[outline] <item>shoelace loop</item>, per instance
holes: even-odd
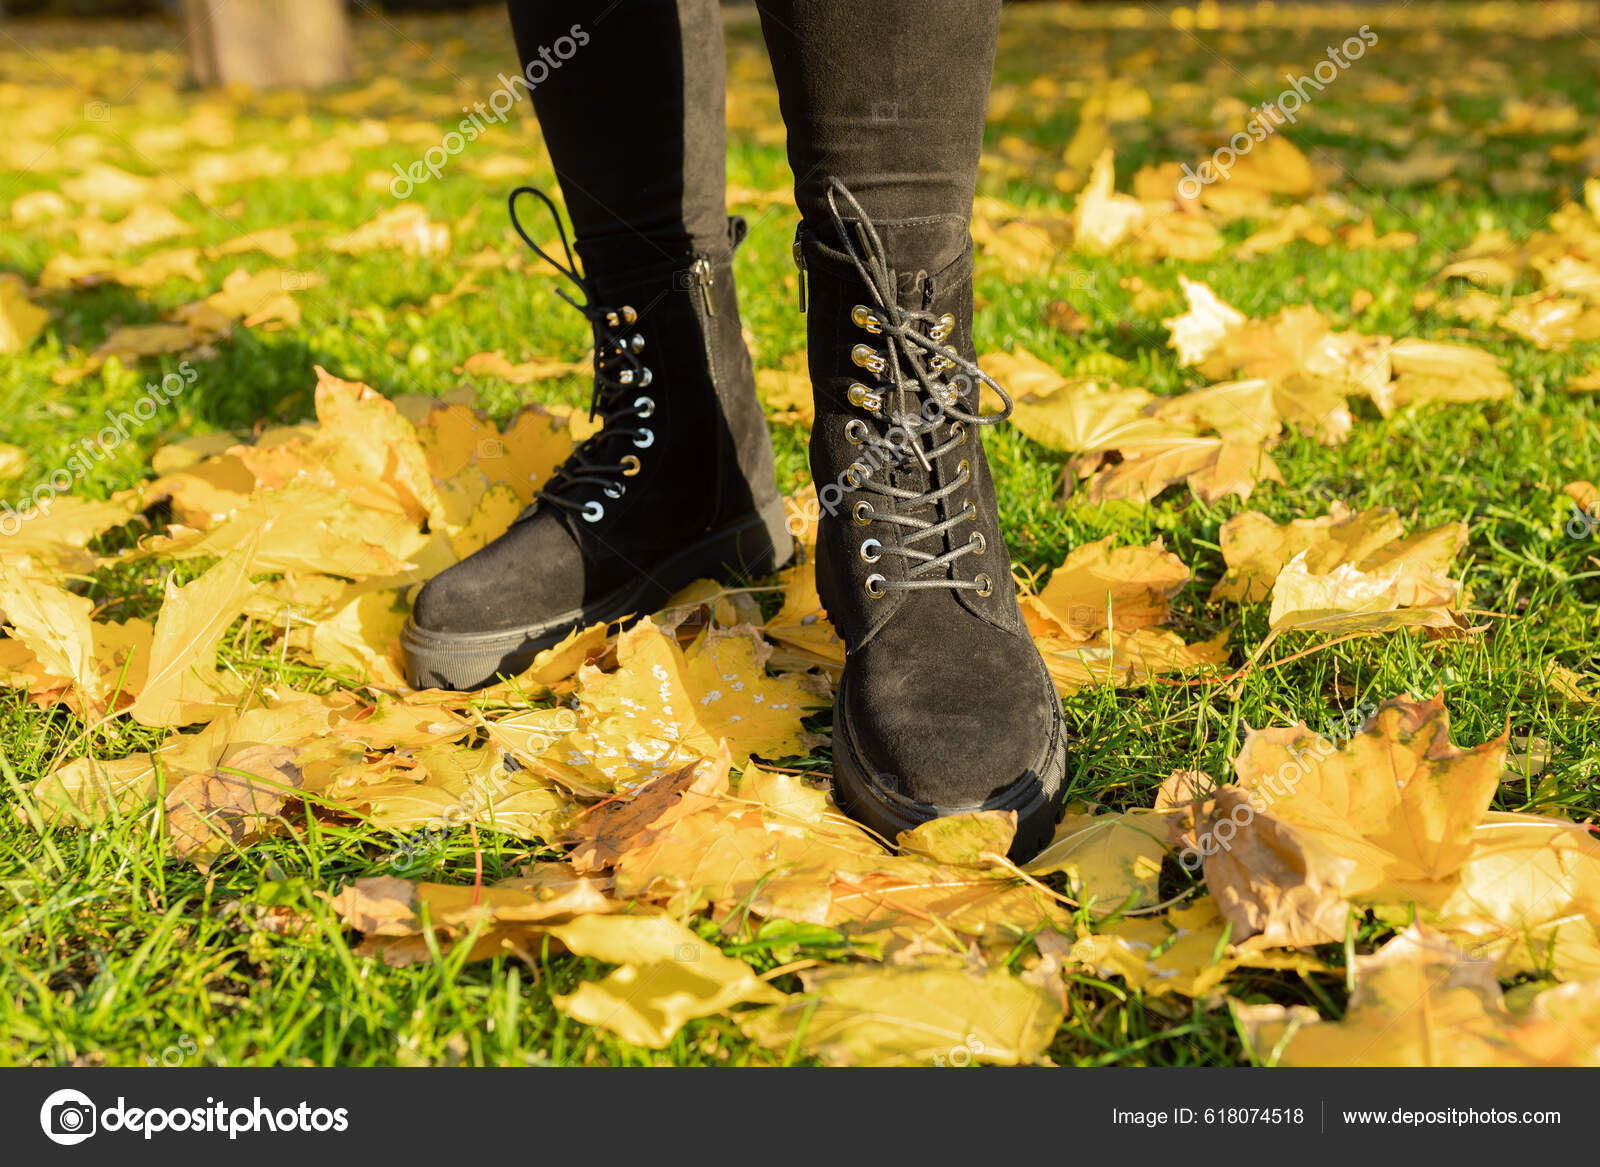
[[[639,319],[633,306],[607,307],[598,304],[591,284],[581,274],[560,215],[552,200],[538,188],[523,186],[512,191],[507,201],[512,225],[529,248],[569,280],[583,296],[581,302],[559,286],[555,293],[574,307],[589,321],[595,334],[594,381],[588,415],[591,421],[599,413],[603,427],[584,441],[552,475],[518,521],[531,515],[541,501],[562,508],[593,524],[605,516],[605,504],[600,498],[574,498],[573,494],[588,494],[587,487],[597,487],[604,498],[620,499],[628,488],[625,479],[638,475],[643,465],[637,453],[614,454],[625,439],[637,451],[652,447],[656,436],[649,426],[637,424],[653,417],[657,403],[645,392],[654,377],[638,356],[645,346],[642,334],[628,331]],[[517,211],[517,198],[529,193],[545,204],[556,227],[565,258],[565,264],[536,244],[521,223]]]

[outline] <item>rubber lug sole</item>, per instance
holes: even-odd
[[[1058,796],[1065,777],[1068,753],[1065,719],[1059,701],[1055,702],[1055,721],[1048,742],[1033,766],[983,802],[956,806],[938,806],[909,798],[892,790],[890,777],[874,770],[861,756],[844,706],[845,686],[841,684],[834,706],[834,792],[837,803],[851,817],[893,843],[901,833],[938,817],[977,811],[1010,810],[1017,813],[1017,831],[1007,857],[1019,865],[1034,857],[1050,842],[1063,808]]]
[[[724,569],[750,579],[770,575],[793,558],[793,543],[782,498],[777,498],[741,519],[710,533],[651,568],[651,576],[549,620],[524,627],[483,632],[456,633],[427,630],[408,620],[400,636],[408,684],[418,689],[477,690],[526,670],[540,651],[555,645],[575,630],[603,621],[632,623],[658,610],[662,603],[688,583]]]

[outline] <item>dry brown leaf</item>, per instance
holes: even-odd
[[[381,957],[387,965],[400,966],[432,959],[425,935],[432,930],[442,943],[454,942],[477,929],[477,938],[467,956],[481,960],[525,945],[552,925],[623,909],[611,896],[608,880],[579,875],[564,863],[539,863],[522,875],[481,888],[421,883],[390,876],[360,878],[329,899],[333,909],[347,925],[366,934],[360,952]]]
[[[714,761],[696,761],[640,787],[631,797],[603,803],[585,812],[569,836],[578,844],[568,857],[579,870],[591,871],[612,867],[628,852],[649,842],[653,832],[665,830],[678,820],[699,809],[728,788],[728,760],[725,753]]]
[[[1234,764],[1237,784],[1222,787],[1175,828],[1186,855],[1201,855],[1207,884],[1240,939],[1261,934],[1265,944],[1309,944],[1343,940],[1346,904],[1442,906],[1459,888],[1461,869],[1473,853],[1474,833],[1499,785],[1505,746],[1503,737],[1468,750],[1452,746],[1442,695],[1422,702],[1399,699],[1384,702],[1365,725],[1344,742],[1330,741],[1305,726],[1250,731]]]
[[[281,746],[262,744],[237,751],[214,772],[192,775],[170,788],[164,803],[164,823],[175,853],[205,870],[213,858],[231,846],[236,848],[257,836],[274,818],[286,799],[303,784],[295,750]]]

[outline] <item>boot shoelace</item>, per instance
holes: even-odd
[[[656,435],[646,423],[655,413],[656,401],[642,392],[652,383],[652,372],[638,357],[645,344],[642,334],[628,331],[638,320],[637,310],[628,305],[612,308],[597,305],[592,287],[580,272],[560,216],[550,197],[536,188],[523,186],[513,190],[508,200],[512,225],[526,244],[574,285],[584,297],[581,302],[559,287],[556,294],[579,310],[591,324],[595,337],[594,382],[588,417],[602,416],[602,428],[579,445],[537,494],[534,505],[524,510],[517,521],[529,517],[541,502],[552,504],[594,524],[605,516],[605,504],[598,498],[582,499],[571,495],[589,493],[585,488],[596,487],[606,499],[620,499],[627,490],[626,479],[639,475],[642,465],[639,456],[631,452],[615,458],[619,439],[626,439],[639,451],[653,446]],[[517,198],[528,193],[545,203],[556,225],[566,260],[564,264],[536,244],[517,218]]]
[[[885,424],[883,429],[853,417],[845,425],[846,440],[869,451],[876,461],[896,465],[912,454],[924,472],[931,472],[933,462],[967,442],[969,426],[997,425],[1011,415],[1013,400],[1004,388],[948,344],[957,323],[952,315],[901,308],[884,244],[858,201],[838,179],[831,179],[827,196],[836,231],[869,292],[870,304],[854,306],[851,322],[887,345],[882,353],[865,343],[852,346],[852,362],[887,382],[874,387],[855,382],[846,390],[849,402]],[[916,545],[925,542],[938,549],[947,533],[979,516],[976,504],[967,497],[956,514],[939,522],[876,507],[864,498],[850,508],[854,522],[863,527],[882,522],[901,529],[896,546],[869,537],[860,544],[859,556],[872,565],[891,553],[909,562],[902,579],[892,580],[875,571],[863,581],[867,595],[877,598],[892,592],[944,588],[990,596],[995,583],[984,571],[969,580],[955,576],[950,569],[962,556],[983,554],[987,548],[981,530],[943,553]],[[856,491],[879,495],[909,511],[936,506],[971,483],[971,460],[962,458],[950,483],[923,492],[872,479],[872,467],[855,462],[845,473],[845,484]],[[1004,404],[999,414],[979,415],[976,394],[983,383],[995,390]],[[965,380],[974,397],[971,411],[963,407],[963,390],[940,376],[953,369]],[[841,196],[855,215],[848,225],[838,206]],[[847,228],[854,225],[860,250]],[[925,411],[927,404],[937,404],[930,418]]]

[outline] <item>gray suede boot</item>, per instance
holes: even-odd
[[[1012,858],[1029,859],[1049,840],[1060,812],[1059,793],[1066,767],[1067,736],[1059,697],[1019,611],[980,431],[1005,415],[979,418],[979,382],[1005,392],[977,368],[971,338],[973,261],[965,224],[942,220],[875,227],[837,181],[828,196],[835,215],[831,231],[800,230],[795,244],[808,316],[808,346],[817,412],[810,459],[822,509],[816,566],[819,595],[848,652],[835,707],[833,756],[836,797],[848,813],[887,838],[936,817],[974,810],[1014,810],[1019,818]],[[952,237],[965,242],[941,271],[897,270],[890,264],[950,253]]]
[[[700,577],[769,575],[791,557],[793,544],[775,479],[771,441],[741,330],[731,255],[745,233],[743,219],[732,219],[725,252],[665,258],[645,271],[579,273],[562,230],[565,264],[539,250],[517,224],[526,241],[575,285],[582,299],[563,295],[593,324],[595,344],[594,412],[604,427],[580,446],[504,535],[422,587],[401,638],[408,680],[413,686],[471,690],[524,670],[538,652],[588,624],[647,616],[678,589]],[[516,196],[531,192],[557,213],[543,193],[524,187],[512,194],[514,224]]]

